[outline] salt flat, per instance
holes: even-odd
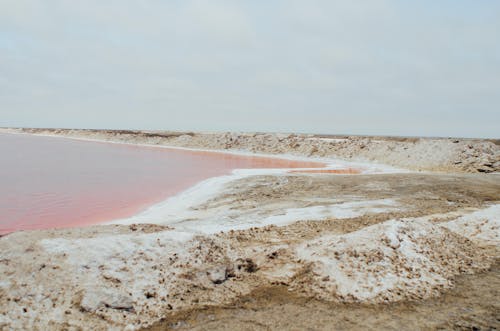
[[[291,325],[304,326],[303,312],[315,317],[318,310],[324,312],[317,326],[326,330],[334,323],[353,321],[353,314],[372,318],[356,319],[357,327],[389,327],[400,320],[403,330],[418,326],[451,327],[470,323],[486,328],[498,328],[498,303],[494,298],[498,290],[498,229],[500,194],[500,176],[478,172],[479,159],[488,161],[494,171],[499,146],[487,141],[469,142],[475,151],[483,150],[483,154],[463,162],[476,168],[463,168],[455,161],[466,154],[450,152],[451,160],[441,161],[440,172],[431,172],[437,161],[426,163],[425,155],[435,153],[429,150],[414,159],[422,159],[411,167],[427,171],[380,172],[352,175],[285,173],[255,173],[216,182],[209,194],[199,187],[149,213],[114,224],[73,229],[18,232],[0,238],[0,326],[5,329],[157,329],[199,329],[209,325],[211,329],[241,329],[250,326],[255,329],[289,329]],[[430,145],[445,149],[458,144],[446,140],[410,147],[418,141],[381,141],[377,145],[417,150]],[[406,161],[392,162],[398,158],[382,147],[383,152],[375,166],[387,170],[386,165],[401,169]],[[447,313],[432,321],[422,322],[423,310],[402,308],[421,304]],[[95,132],[91,136],[132,143],[134,134]],[[273,143],[276,150],[291,138],[270,135],[269,141],[262,137],[260,153]],[[235,134],[218,136],[223,141],[245,139]],[[457,285],[464,294],[463,298],[452,297]],[[154,142],[141,133],[135,142]],[[175,136],[171,139],[197,140],[195,136]],[[460,315],[453,313],[464,307],[474,310]],[[368,162],[343,156],[346,162]],[[297,148],[297,155],[302,153],[299,147],[288,147],[288,154]],[[392,311],[391,319],[385,318],[387,309]],[[82,136],[90,133],[74,132],[68,134]],[[346,141],[327,141],[336,144]]]

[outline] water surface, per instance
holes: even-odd
[[[39,229],[88,225],[131,216],[207,178],[228,174],[235,169],[258,168],[296,168],[323,167],[321,163],[295,161],[283,159],[236,155],[227,153],[207,152],[84,141],[63,138],[13,134],[0,134],[0,235],[17,230]]]

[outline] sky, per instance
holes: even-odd
[[[398,0],[264,0],[230,1],[208,0],[87,0],[83,1],[43,0],[0,0],[0,127],[45,127],[214,131],[255,131],[384,135],[478,137],[500,138],[500,0]]]

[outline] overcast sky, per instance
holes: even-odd
[[[29,0],[0,0],[0,126],[107,128],[166,129],[170,130],[311,132],[320,133],[489,137],[500,138],[500,0],[439,0],[401,1],[377,0],[301,0],[196,1],[184,0],[87,0],[83,1]]]

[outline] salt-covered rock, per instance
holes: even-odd
[[[90,312],[94,312],[100,308],[108,308],[120,310],[126,310],[130,311],[133,310],[133,302],[131,298],[121,294],[115,291],[110,291],[104,288],[95,288],[97,289],[86,291],[84,294],[80,303],[80,307],[85,311]]]
[[[225,266],[217,266],[207,271],[207,275],[210,281],[215,284],[220,284],[227,280],[227,267]]]

